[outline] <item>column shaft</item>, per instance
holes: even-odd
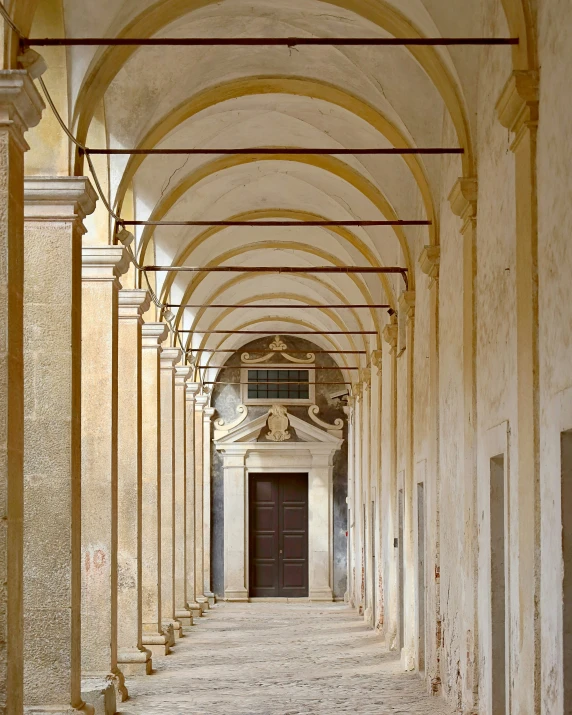
[[[187,574],[187,525],[186,521],[187,503],[187,461],[186,430],[187,426],[186,413],[186,383],[190,370],[189,366],[175,367],[174,445],[175,449],[175,490],[174,497],[175,507],[175,617],[184,626],[191,626],[193,622],[191,612],[188,607]]]
[[[195,402],[195,588],[197,601],[208,609],[208,601],[204,593],[204,544],[203,513],[204,503],[203,470],[204,448],[203,442],[204,428],[203,424],[204,420],[203,412],[208,400],[208,395],[197,395]]]
[[[193,617],[200,617],[204,609],[204,604],[199,604],[196,598],[195,575],[195,453],[195,397],[200,387],[199,383],[187,383],[186,390],[187,419],[186,424],[186,442],[187,446],[186,457],[187,468],[186,513],[186,565],[188,606],[192,613]]]
[[[160,343],[167,337],[167,327],[162,323],[149,323],[142,326],[142,391],[143,395],[142,408],[142,598],[143,644],[155,655],[165,655],[169,653],[170,636],[164,634],[161,620],[161,529],[160,498],[161,476],[160,451],[161,426],[160,419],[160,392],[159,367]]]
[[[215,600],[214,593],[212,592],[211,575],[211,422],[215,409],[211,407],[206,407],[204,411],[203,428],[203,490],[204,494],[203,509],[203,525],[204,541],[203,545],[204,559],[204,594],[208,601],[210,607],[214,606]]]
[[[174,462],[175,458],[174,435],[174,365],[181,359],[181,350],[174,348],[164,348],[160,357],[160,404],[161,426],[161,583],[161,612],[163,625],[167,627],[172,626],[176,639],[182,636],[181,623],[175,617],[175,494],[174,489],[175,483]]]
[[[27,337],[24,348],[25,393],[24,447],[24,703],[28,712],[49,708],[51,713],[64,713],[84,708],[80,690],[81,574],[81,290],[83,218],[95,209],[96,195],[87,177],[31,177],[25,180],[25,235],[24,325]]]
[[[110,682],[115,689],[115,694],[122,702],[127,696],[123,676],[117,665],[117,374],[119,276],[126,270],[128,263],[124,248],[115,246],[83,246],[82,253],[82,374],[81,378],[82,452],[82,648],[82,690],[85,700],[99,708],[102,698],[108,703]]]
[[[39,123],[43,105],[32,81],[24,71],[6,70],[0,72],[0,201],[2,208],[0,219],[0,713],[21,712],[23,696],[23,605],[22,596],[23,574],[23,467],[24,433],[23,321],[24,195],[24,153],[29,147],[22,137],[25,130]]]
[[[142,586],[141,565],[142,551],[141,532],[142,498],[142,461],[141,450],[142,428],[141,337],[142,315],[150,306],[149,294],[143,290],[120,290],[119,296],[118,355],[118,616],[118,661],[125,675],[150,674],[152,670],[151,653],[142,646]]]

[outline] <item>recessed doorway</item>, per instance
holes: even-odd
[[[249,480],[249,596],[254,597],[308,597],[308,474],[251,474]]]

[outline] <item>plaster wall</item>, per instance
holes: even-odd
[[[334,562],[333,567],[334,597],[342,600],[347,589],[346,569],[347,565],[347,542],[346,538],[347,520],[347,422],[341,407],[329,398],[329,394],[337,389],[335,385],[320,386],[320,382],[344,381],[340,371],[330,370],[316,373],[316,404],[320,407],[319,418],[332,425],[337,418],[344,418],[344,442],[341,449],[334,455],[333,484],[333,544]],[[213,444],[211,450],[211,473],[212,495],[211,520],[211,567],[213,592],[220,598],[224,597],[224,486],[223,461]],[[212,393],[211,404],[216,410],[213,419],[222,418],[229,423],[237,417],[236,409],[241,403],[240,387],[236,385],[215,385]],[[226,382],[240,382],[241,354],[267,348],[270,339],[263,338],[248,343],[227,360],[217,379]],[[283,339],[291,350],[318,350],[318,346],[305,339],[288,336]],[[308,406],[287,405],[288,412],[311,424],[315,424],[308,418]],[[267,413],[270,406],[248,406],[248,421]],[[330,355],[316,353],[316,364],[326,367],[338,367]],[[285,367],[297,368],[278,356],[274,362],[284,362]],[[313,370],[309,378],[313,380]]]

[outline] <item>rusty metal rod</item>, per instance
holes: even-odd
[[[240,46],[282,46],[290,48],[300,45],[323,46],[471,46],[519,45],[519,39],[511,37],[490,38],[480,37],[410,37],[406,38],[390,37],[364,37],[360,38],[336,37],[273,37],[269,38],[259,37],[174,38],[90,37],[76,38],[60,37],[50,38],[21,38],[20,42],[23,47],[78,46]]]
[[[129,155],[233,155],[360,155],[449,155],[461,155],[465,153],[464,148],[448,148],[444,147],[424,148],[360,148],[356,149],[340,148],[335,149],[323,148],[303,148],[299,147],[259,148],[252,147],[231,149],[178,148],[100,149],[86,148],[84,153],[94,155],[108,155],[112,156]]]
[[[248,348],[248,346],[243,346],[238,348],[220,349],[197,348],[196,350],[190,352],[201,352],[213,354],[219,353],[224,354],[233,353],[242,350],[250,354],[261,353],[267,353],[269,349],[256,349]],[[317,350],[313,349],[309,350],[292,350],[288,349],[286,352],[291,355],[294,354],[302,354],[307,355],[308,353],[317,354],[341,354],[362,355],[366,355],[368,351],[340,350]],[[280,352],[276,352],[276,355],[280,355]]]
[[[232,382],[210,381],[202,383],[205,385],[213,385],[217,384],[226,385],[248,385],[252,386],[267,385],[290,385],[290,384],[306,386],[325,385],[351,385],[354,383],[341,380],[336,382],[302,382],[298,381],[294,382],[275,382],[277,381],[269,382]],[[262,399],[268,399],[267,397]]]
[[[266,227],[334,227],[338,226],[355,227],[396,226],[430,226],[433,222],[426,220],[343,220],[339,221],[323,220],[316,220],[302,221],[288,220],[274,221],[270,220],[248,221],[219,220],[203,221],[148,221],[126,220],[117,220],[117,225],[126,226],[171,226],[206,227],[218,226],[227,227],[252,227],[257,228]]]
[[[221,334],[241,334],[264,335],[272,336],[276,332],[262,330],[258,331],[254,330],[177,330],[178,333],[183,334],[187,333],[204,335]],[[313,335],[378,335],[377,331],[313,331],[301,330],[299,331],[280,331],[280,335],[300,335],[304,334]],[[306,352],[312,352],[310,349]]]
[[[330,371],[343,370],[360,370],[360,367],[350,366],[331,367],[327,366],[318,366],[310,364],[299,363],[299,364],[280,363],[281,367],[279,368],[273,367],[269,368],[273,370],[280,369],[290,369],[315,370],[313,371],[322,370]],[[229,369],[240,368],[258,370],[269,369],[265,368],[263,363],[250,365],[246,364],[236,365],[224,365],[216,366],[214,365],[202,366],[209,369]]]
[[[388,304],[352,304],[354,305],[341,304],[299,305],[300,304],[288,305],[281,305],[263,304],[257,305],[247,304],[173,304],[167,303],[164,307],[171,308],[190,308],[194,309],[209,308],[244,308],[251,309],[255,308],[264,309],[321,309],[325,308],[346,309],[388,309],[392,306]]]
[[[194,273],[207,272],[234,272],[255,273],[259,272],[276,273],[340,273],[344,274],[359,273],[373,273],[406,274],[408,269],[400,267],[351,266],[316,266],[302,267],[286,266],[282,267],[268,266],[216,266],[210,267],[176,266],[161,266],[152,265],[148,266],[144,266],[143,270],[149,272],[189,272]]]

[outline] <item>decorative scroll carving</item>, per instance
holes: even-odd
[[[281,442],[290,440],[291,435],[288,429],[290,424],[286,408],[281,405],[273,405],[269,411],[269,416],[267,422],[268,427],[270,431],[266,435],[267,440],[275,442]]]
[[[221,438],[240,425],[247,418],[248,412],[248,408],[242,404],[237,407],[236,411],[239,416],[234,420],[227,423],[222,417],[214,421],[214,440]]]
[[[309,417],[319,426],[335,436],[341,436],[341,431],[343,430],[344,422],[342,418],[338,418],[335,420],[333,425],[320,420],[317,416],[319,412],[319,405],[311,405],[308,410]]]
[[[269,347],[270,352],[260,357],[251,357],[250,353],[246,352],[241,355],[241,359],[244,364],[249,364],[251,365],[265,363],[272,359],[276,353],[280,353],[285,359],[293,363],[300,364],[309,364],[315,362],[315,354],[310,352],[307,353],[305,358],[298,358],[290,355],[286,352],[288,348],[285,342],[284,343],[278,334],[270,344]]]

